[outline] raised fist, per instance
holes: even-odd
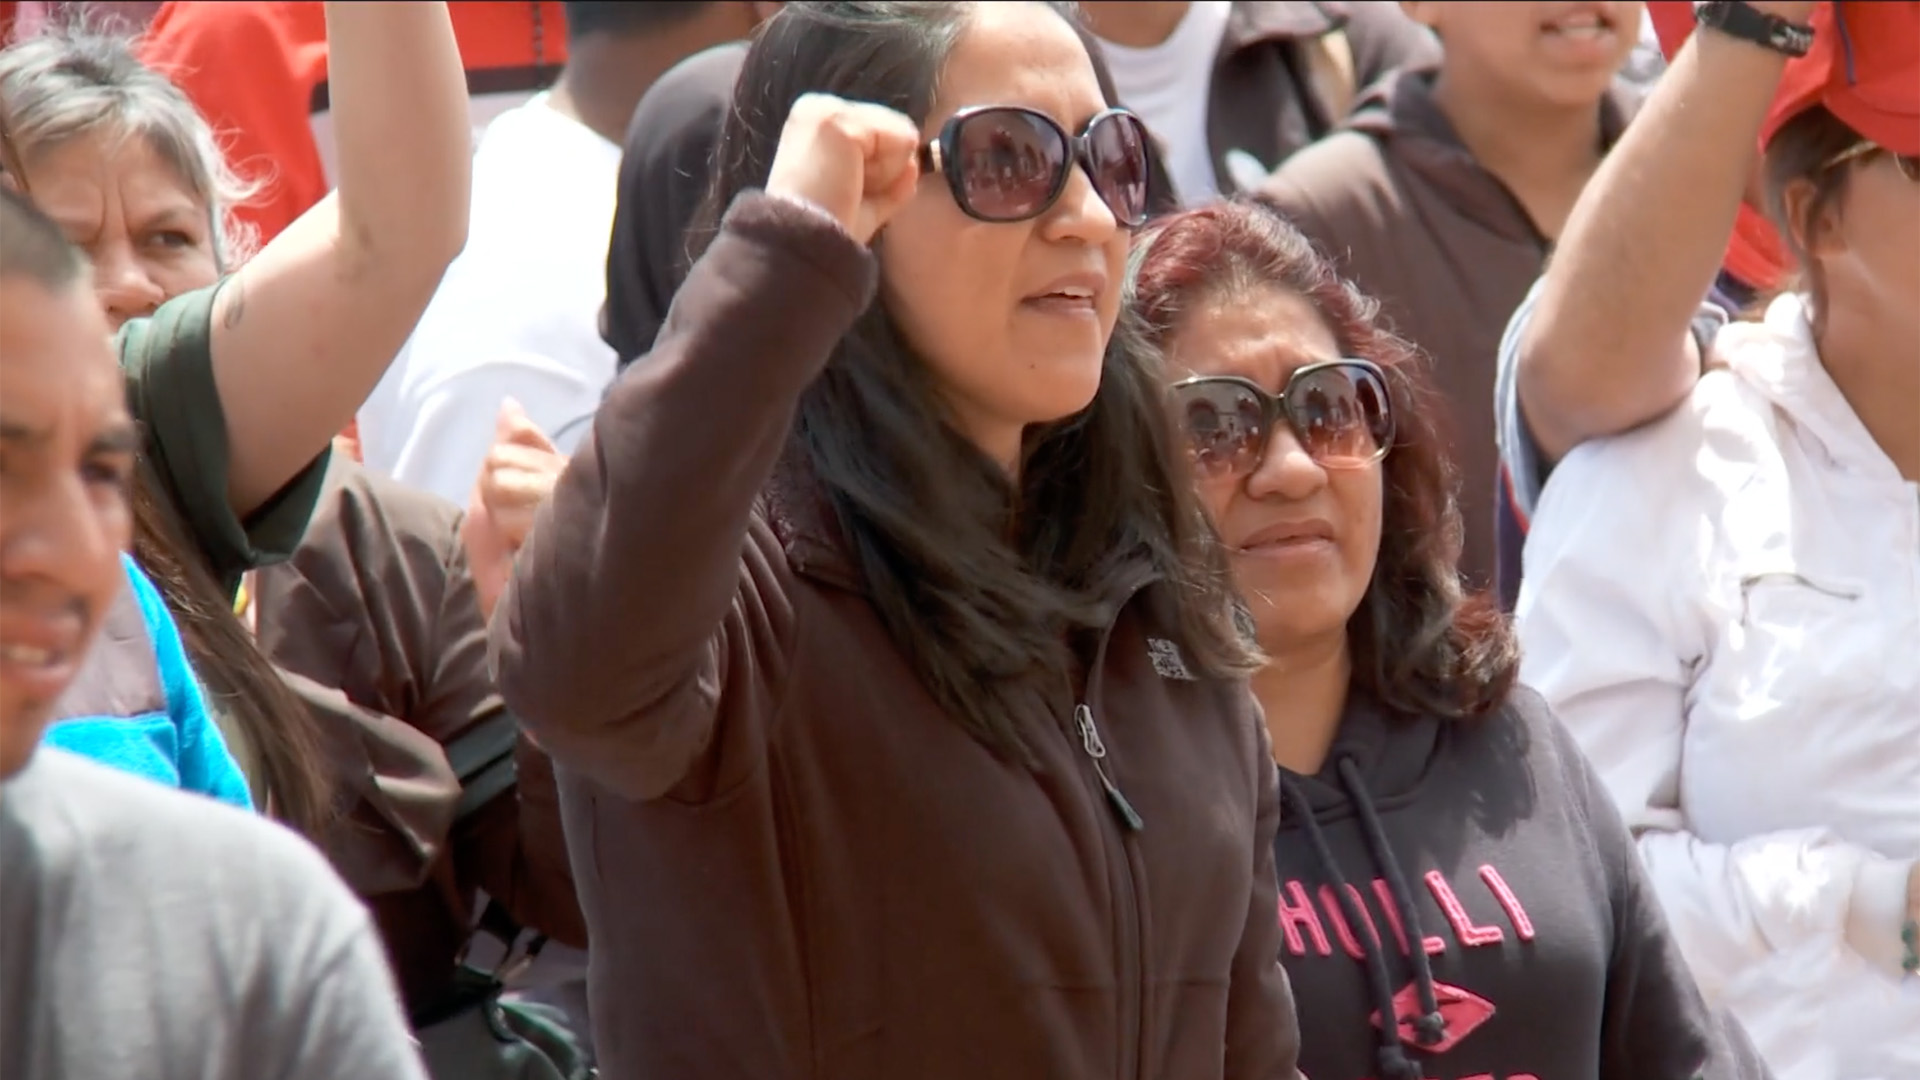
[[[830,213],[861,244],[869,243],[885,222],[914,195],[919,177],[918,157],[922,141],[918,128],[906,115],[879,105],[850,101],[824,94],[806,94],[796,101],[785,122],[765,189],[769,194],[801,199]]]
[[[478,476],[460,532],[483,614],[488,617],[507,583],[513,557],[524,543],[538,507],[551,492],[567,461],[513,399],[504,401],[496,421],[496,439]]]

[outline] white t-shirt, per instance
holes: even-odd
[[[1191,207],[1213,200],[1220,195],[1207,128],[1213,69],[1231,11],[1231,0],[1196,0],[1168,39],[1157,45],[1140,49],[1100,40],[1121,101],[1141,116],[1163,150],[1174,187],[1183,205]]]
[[[491,123],[474,159],[472,210],[468,244],[450,268],[411,338],[358,414],[364,463],[464,506],[493,438],[501,400],[513,396],[564,451],[586,430],[581,423],[558,435],[559,429],[592,412],[615,372],[616,356],[599,337],[599,317],[605,293],[605,264],[616,199],[620,147],[549,106],[545,93]]]
[[[288,829],[244,811],[43,747],[21,773],[0,785],[0,1076],[14,1080],[426,1080],[380,943],[365,909],[317,851]]]

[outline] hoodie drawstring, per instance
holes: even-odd
[[[1410,1058],[1401,1040],[1392,979],[1380,935],[1371,918],[1366,915],[1324,836],[1306,794],[1282,772],[1280,779],[1281,796],[1301,817],[1310,846],[1324,874],[1332,883],[1344,916],[1361,942],[1369,988],[1382,1021],[1377,1033],[1375,1057],[1380,1080],[1420,1080],[1424,1072]],[[1421,1014],[1414,1019],[1415,1040],[1422,1045],[1437,1045],[1446,1033],[1416,908],[1405,877],[1391,849],[1360,772],[1350,758],[1341,757],[1335,767],[1349,799],[1355,805],[1371,857],[1381,871],[1401,915]]]
[[[1420,926],[1416,904],[1404,873],[1392,850],[1361,774],[1350,758],[1342,758],[1336,765],[1342,784],[1358,811],[1370,852],[1387,881],[1396,904],[1400,908],[1409,943],[1407,951],[1415,973],[1416,993],[1421,1015],[1415,1019],[1415,1040],[1423,1045],[1435,1045],[1445,1038],[1445,1021],[1440,1009],[1430,962],[1424,946],[1424,933]]]

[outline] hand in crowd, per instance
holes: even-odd
[[[490,618],[495,604],[506,587],[513,559],[531,530],[536,509],[552,490],[567,460],[516,401],[510,398],[503,402],[496,420],[496,437],[477,479],[460,531],[484,615]]]
[[[826,94],[806,94],[796,101],[785,123],[766,186],[767,194],[802,200],[831,214],[855,239],[864,244],[915,194],[919,178],[918,154],[921,144],[920,131],[907,116],[883,106],[849,101]]]

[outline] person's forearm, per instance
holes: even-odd
[[[1752,169],[1758,136],[1786,58],[1707,29],[1691,38],[1577,202],[1545,278],[1539,302],[1521,344],[1519,389],[1530,427],[1543,450],[1556,459],[1586,438],[1615,433],[1654,418],[1685,396],[1698,376],[1699,355],[1688,337],[1689,324],[1719,267]]]
[[[417,270],[429,294],[465,240],[469,209],[471,134],[464,72],[446,4],[412,2],[326,3],[330,106],[338,136],[340,242],[379,251],[380,262],[395,275]]]
[[[465,240],[469,213],[471,133],[464,77],[445,2],[332,3],[325,5],[329,36],[329,90],[339,145],[339,189],[306,212],[237,272],[215,300],[211,352],[230,445],[229,498],[243,518],[296,476],[352,418],[403,346]]]

